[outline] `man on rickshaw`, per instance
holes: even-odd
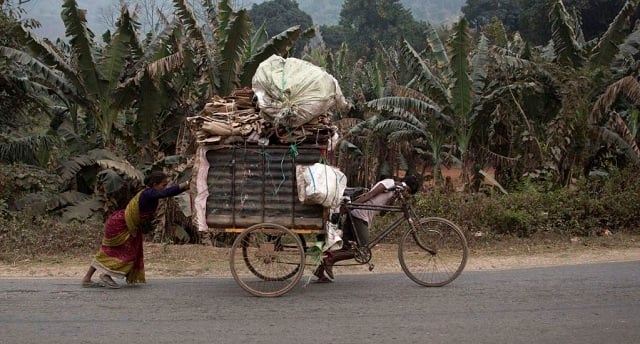
[[[331,282],[334,278],[333,267],[336,262],[351,259],[355,257],[355,249],[354,245],[366,246],[370,240],[370,226],[374,218],[381,211],[368,209],[359,209],[356,207],[350,210],[350,215],[345,222],[343,230],[343,241],[347,244],[345,248],[333,252],[329,252],[320,265],[314,272],[318,283]],[[351,204],[358,204],[378,206],[383,205],[390,205],[395,201],[393,189],[396,186],[402,186],[408,188],[411,194],[415,194],[420,189],[420,184],[415,176],[410,175],[399,181],[389,178],[382,179],[373,186],[371,190],[354,200]],[[349,211],[346,207],[342,207],[341,212]]]

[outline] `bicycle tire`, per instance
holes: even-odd
[[[244,290],[255,296],[266,297],[274,297],[283,295],[294,287],[300,280],[304,272],[305,254],[299,236],[284,226],[268,223],[261,223],[247,228],[235,239],[230,251],[230,267],[233,278]]]
[[[468,247],[466,239],[461,229],[455,223],[443,218],[431,217],[418,220],[414,228],[408,228],[403,235],[399,244],[398,257],[401,266],[404,272],[411,280],[420,285],[430,287],[439,287],[449,284],[461,274],[466,264],[468,257]]]

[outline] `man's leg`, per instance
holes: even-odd
[[[355,257],[355,253],[351,250],[339,250],[331,253],[329,257],[324,259],[323,263],[324,267],[324,272],[329,276],[332,280],[334,277],[332,269],[334,264],[339,261],[351,259]]]

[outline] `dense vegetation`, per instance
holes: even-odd
[[[400,3],[407,9],[411,10],[413,16],[418,20],[433,23],[435,26],[445,22],[453,21],[456,17],[460,15],[460,10],[465,1],[463,0],[401,0]],[[299,8],[312,15],[316,24],[325,25],[337,25],[340,19],[340,11],[344,0],[326,0],[322,1],[306,0],[298,0]]]
[[[510,32],[519,32],[526,41],[536,45],[547,43],[551,37],[551,25],[547,10],[547,0],[468,0],[462,8],[463,15],[475,26],[482,27],[487,25],[495,18],[501,21]],[[576,14],[581,22],[581,30],[586,40],[596,39],[604,32],[626,2],[625,0],[564,0],[565,6]]]
[[[344,1],[338,24],[312,28],[307,15],[287,0],[270,0],[250,9],[234,9],[230,1],[205,0],[198,9],[192,9],[188,0],[171,0],[175,17],[158,20],[157,30],[141,31],[140,14],[134,7],[122,6],[113,28],[98,38],[87,30],[86,16],[74,0],[63,0],[60,14],[66,28],[66,40],[53,41],[37,38],[16,1],[3,1],[0,16],[0,220],[0,238],[16,237],[16,225],[49,216],[68,222],[96,221],[123,204],[139,186],[143,173],[153,168],[168,168],[179,181],[190,177],[189,159],[195,148],[184,118],[198,112],[213,95],[225,96],[238,87],[249,86],[258,64],[273,54],[301,57],[327,69],[338,81],[352,108],[333,117],[342,138],[335,163],[345,171],[352,185],[369,185],[381,175],[418,174],[434,189],[418,198],[423,211],[452,218],[468,230],[527,236],[544,229],[585,235],[605,226],[613,230],[638,231],[632,210],[637,187],[633,182],[640,160],[637,132],[640,97],[636,19],[640,1],[607,2],[608,25],[581,17],[594,1],[551,0],[526,2],[541,6],[539,10],[525,10],[521,2],[498,0],[484,2],[515,5],[507,17],[488,12],[493,7],[469,0],[464,10],[467,16],[444,28],[417,20],[400,0],[381,1],[372,6],[361,0]],[[168,203],[160,210],[154,240],[188,239],[189,221],[179,204]],[[548,38],[530,41],[515,30],[524,20],[546,12]],[[443,166],[459,166],[462,182],[457,193],[450,193],[449,182],[439,174]],[[282,8],[291,9],[275,22],[255,18],[271,18]]]
[[[142,8],[148,6],[154,7],[170,18],[172,11],[172,0],[146,0],[142,1],[124,0],[91,0],[80,4],[88,10],[87,16],[90,27],[100,34],[109,26],[113,26],[121,1],[132,7],[136,4]],[[461,0],[400,0],[404,7],[411,10],[414,17],[419,20],[429,22],[438,25],[445,22],[453,22],[460,14],[460,10],[465,1]],[[345,0],[297,0],[298,7],[313,18],[314,23],[320,25],[334,25],[338,24],[342,5]],[[30,11],[29,15],[34,16],[42,23],[42,27],[38,31],[41,35],[52,38],[64,35],[64,31],[58,31],[57,26],[60,19],[60,8],[55,5],[48,5],[49,0],[33,0],[24,4],[25,8]],[[268,1],[262,0],[235,0],[230,2],[234,9],[245,8],[251,10],[252,6],[263,4]],[[159,19],[156,11],[149,11],[140,17],[140,21],[143,27],[151,28],[150,22]],[[199,5],[202,1],[191,1],[190,3],[195,6]]]
[[[423,214],[432,216],[436,215],[449,217],[471,232],[480,232],[490,236],[513,235],[521,237],[529,237],[541,232],[549,232],[566,236],[590,236],[599,235],[604,231],[638,233],[640,221],[635,211],[635,202],[640,200],[640,183],[636,182],[637,169],[626,169],[614,173],[606,178],[596,177],[588,179],[582,179],[572,188],[546,189],[542,186],[525,183],[508,195],[474,193],[476,194],[462,193],[449,194],[436,191],[418,201]]]

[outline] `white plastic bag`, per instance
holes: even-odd
[[[300,165],[296,166],[296,171],[298,195],[299,200],[306,204],[320,204],[325,207],[332,208],[338,207],[347,184],[346,176],[337,167],[319,163],[308,166]]]
[[[342,231],[338,229],[336,224],[334,224],[327,220],[326,227],[326,234],[325,243],[322,250],[323,252],[330,251],[335,251],[341,249],[343,245],[342,235]]]
[[[276,55],[272,56],[260,63],[252,79],[252,85],[257,101],[261,116],[269,122],[281,124],[290,127],[297,127],[305,124],[317,117],[331,111],[349,108],[337,80],[323,69],[304,60],[293,58],[284,58]]]

